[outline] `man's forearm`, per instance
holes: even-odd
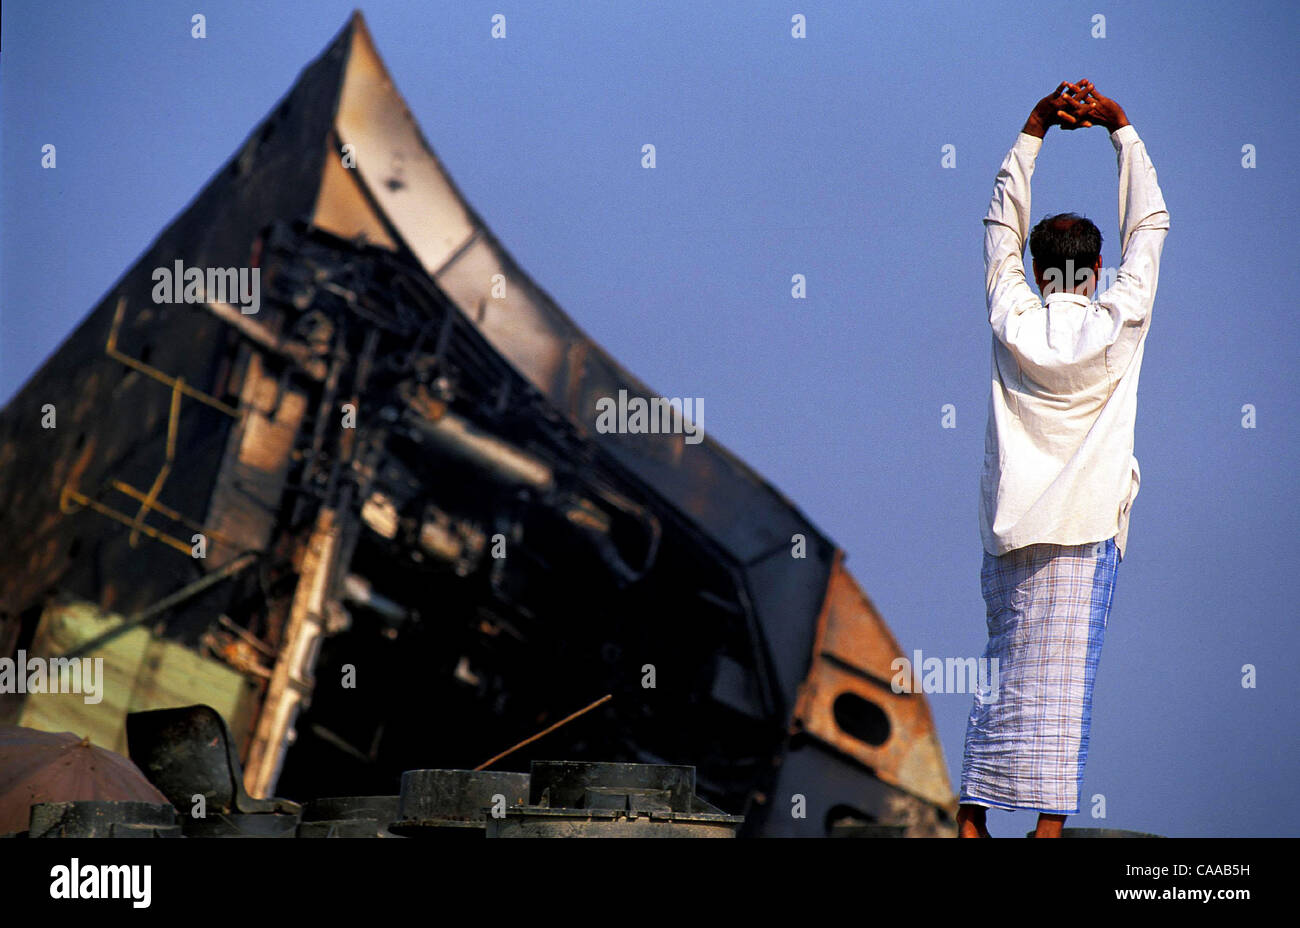
[[[1045,134],[1050,127],[1050,123],[1047,117],[1036,107],[1031,113],[1021,131],[1028,135],[1041,139],[1045,138]]]
[[[1119,205],[1121,240],[1121,261],[1114,283],[1099,296],[1098,303],[1125,325],[1144,325],[1149,318],[1155,297],[1162,247],[1170,225],[1170,217],[1145,145],[1131,126],[1125,125],[1117,128],[1110,136],[1117,153],[1119,176]]]
[[[998,338],[1005,341],[1008,321],[1014,314],[1037,301],[1027,283],[1022,259],[1023,245],[1028,232],[1031,193],[1030,186],[1036,156],[1042,143],[1040,138],[1026,133],[1018,137],[999,169],[989,207],[984,220],[985,232],[984,253],[986,276],[986,291],[990,325]]]
[[[1031,182],[1038,154],[1041,148],[1041,141],[1033,141],[1023,136],[1032,134],[1026,133],[1018,137],[1004,159],[995,178],[993,191],[984,220],[1002,225],[1014,232],[1017,240],[1013,247],[1018,256],[1023,249],[1023,244],[1029,233],[1029,223],[1031,199]]]
[[[1134,233],[1141,230],[1167,230],[1169,226],[1169,213],[1158,182],[1157,175],[1145,145],[1134,130],[1117,135],[1122,126],[1113,132],[1111,140],[1117,154],[1119,182],[1119,212],[1121,239],[1121,269],[1127,260],[1129,244]]]

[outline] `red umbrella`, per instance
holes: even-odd
[[[130,800],[164,804],[169,802],[145,777],[136,765],[126,757],[91,744],[89,737],[81,738],[70,732],[52,733],[19,726],[0,726],[0,834],[24,831],[28,828],[31,806],[37,803],[84,800]]]

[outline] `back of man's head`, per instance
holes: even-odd
[[[1034,264],[1035,276],[1044,295],[1059,290],[1092,292],[1095,288],[1095,269],[1101,256],[1102,236],[1097,226],[1088,219],[1073,213],[1063,213],[1044,218],[1032,230],[1029,242]]]

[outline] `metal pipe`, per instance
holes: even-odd
[[[407,422],[415,426],[423,436],[443,450],[473,465],[487,470],[506,483],[530,486],[539,491],[547,491],[554,487],[554,474],[551,468],[541,461],[501,439],[481,429],[439,404],[433,417],[423,415],[409,408],[404,417]]]
[[[138,613],[106,632],[69,650],[62,657],[83,656],[103,646],[121,635],[221,581],[237,573],[254,562],[258,556],[256,552],[245,552],[215,571],[189,584],[159,601],[142,612]]]
[[[295,362],[313,379],[319,381],[324,380],[327,372],[325,361],[315,356],[306,345],[289,341],[243,315],[239,309],[226,303],[209,301],[200,305],[218,319],[234,328],[243,336],[265,350]]]

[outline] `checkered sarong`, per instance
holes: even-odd
[[[986,605],[989,640],[983,657],[998,659],[998,685],[977,693],[968,722],[959,802],[990,807],[1068,815],[1077,813],[1089,739],[1093,685],[1114,588],[1119,553],[1113,540],[1074,546],[1035,544],[996,557],[985,552],[981,578]]]

